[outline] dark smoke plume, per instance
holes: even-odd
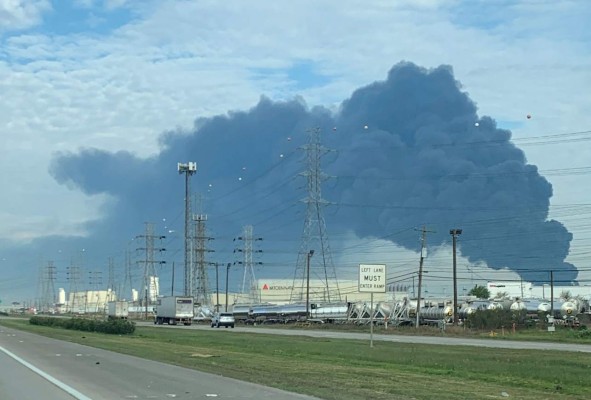
[[[94,242],[113,244],[123,236],[139,230],[145,220],[182,213],[183,180],[176,173],[176,162],[198,161],[198,172],[195,178],[195,191],[207,193],[205,203],[214,235],[227,240],[239,233],[243,224],[258,223],[271,236],[266,239],[290,237],[294,244],[282,250],[296,252],[304,216],[298,200],[305,197],[303,180],[296,179],[298,172],[304,169],[298,147],[306,143],[306,129],[317,126],[322,128],[324,144],[338,153],[327,155],[323,168],[337,179],[324,187],[323,196],[337,204],[328,222],[331,232],[353,231],[360,237],[385,237],[412,250],[418,250],[417,235],[391,235],[406,228],[426,225],[437,232],[429,236],[430,245],[450,243],[450,228],[463,228],[460,250],[472,262],[486,262],[490,268],[516,270],[525,280],[548,281],[548,270],[553,270],[562,282],[575,280],[577,272],[573,265],[565,262],[572,236],[559,221],[547,220],[552,187],[511,141],[511,131],[497,128],[493,118],[478,116],[476,107],[454,78],[451,68],[443,66],[429,71],[409,63],[400,63],[390,71],[386,80],[356,90],[336,115],[321,107],[309,109],[301,99],[285,102],[274,102],[265,98],[248,111],[197,120],[193,131],[165,133],[161,138],[161,152],[155,157],[143,160],[127,152],[110,153],[91,149],[56,156],[50,172],[59,182],[72,185],[89,194],[106,193],[112,196],[104,219],[92,227]]]

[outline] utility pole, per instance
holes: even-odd
[[[454,293],[453,306],[453,325],[456,326],[458,325],[458,312],[457,308],[458,308],[457,286],[456,249],[456,240],[457,236],[462,234],[462,229],[451,229],[450,233],[452,236],[453,250],[453,289]]]
[[[416,320],[415,327],[417,328],[419,327],[420,311],[421,291],[422,285],[423,265],[425,256],[426,244],[426,234],[435,232],[433,231],[427,230],[424,225],[421,230],[421,251],[419,267],[418,280],[418,292],[416,314]]]
[[[219,276],[218,267],[219,265],[216,261],[215,265],[216,277],[216,304],[215,308],[216,312],[219,312],[219,306],[220,308],[219,299]]]
[[[192,266],[190,262],[191,243],[190,226],[191,209],[190,194],[190,176],[196,173],[196,162],[189,162],[187,163],[177,163],[177,169],[179,174],[185,174],[185,226],[184,237],[185,241],[184,268],[184,295],[193,297],[192,288]]]
[[[232,264],[231,263],[227,263],[226,272],[225,291],[225,310],[227,313],[228,309],[228,290],[229,272],[230,268]]]
[[[550,295],[551,299],[551,316],[554,317],[554,285],[553,272],[551,269],[550,274],[550,287],[551,291]]]
[[[175,274],[175,264],[173,261],[172,266],[172,271],[171,288],[171,296],[174,296],[174,292]]]
[[[306,277],[307,281],[306,288],[306,319],[308,319],[310,314],[309,313],[310,301],[309,303],[310,289],[310,260],[311,258],[314,254],[314,250],[310,250],[307,254],[307,268]]]

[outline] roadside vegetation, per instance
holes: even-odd
[[[63,328],[73,330],[104,333],[111,334],[132,334],[135,330],[135,323],[127,320],[100,320],[77,318],[59,318],[38,316],[34,316],[29,319],[29,323],[32,325],[36,325]]]
[[[27,320],[0,319],[0,324],[56,338],[150,359],[327,399],[351,400],[364,399],[481,399],[507,398],[528,399],[591,399],[591,356],[587,353],[482,348],[375,342],[373,349],[364,341],[273,335],[212,330],[198,330],[181,327],[154,327],[138,326],[134,334],[121,336],[79,332],[29,324]]]

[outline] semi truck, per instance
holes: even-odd
[[[107,315],[109,320],[120,319],[127,319],[129,314],[129,303],[126,301],[109,301],[108,304],[108,311]]]
[[[188,326],[192,324],[194,313],[194,302],[192,297],[184,296],[169,296],[159,298],[155,310],[155,317],[154,324],[163,324],[176,325],[180,323]]]

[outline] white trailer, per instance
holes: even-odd
[[[170,296],[159,298],[157,305],[155,308],[155,317],[154,324],[162,324],[166,323],[170,325],[175,325],[179,323],[186,325],[191,325],[194,317],[194,302],[192,297],[184,296]]]
[[[129,314],[129,303],[126,301],[112,301],[108,303],[108,319],[127,319]]]

